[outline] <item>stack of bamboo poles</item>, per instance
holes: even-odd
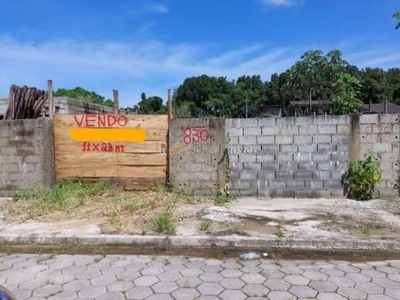
[[[26,86],[20,87],[13,84],[10,88],[9,103],[6,115],[6,119],[34,119],[40,117],[42,112],[42,108],[48,97],[47,92],[33,88],[29,88]]]

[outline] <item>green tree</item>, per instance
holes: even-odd
[[[84,101],[98,104],[107,106],[112,107],[114,106],[114,102],[110,99],[106,99],[102,96],[92,91],[89,91],[80,87],[77,87],[73,89],[64,89],[62,88],[57,90],[53,95],[56,97],[67,97]]]
[[[383,102],[385,98],[385,85],[384,87],[385,79],[385,73],[382,69],[376,68],[367,68],[364,70],[360,71],[360,82],[362,87],[360,97],[363,102],[369,104]]]
[[[138,114],[143,114],[156,115],[167,114],[167,109],[166,105],[163,105],[163,99],[157,96],[154,96],[147,98],[145,93],[141,93],[141,101],[132,109]]]
[[[345,73],[339,73],[336,82],[332,85],[335,91],[331,99],[334,107],[335,114],[343,115],[344,114],[354,114],[358,112],[358,108],[362,105],[362,101],[358,97],[361,86],[360,81],[352,75]]]

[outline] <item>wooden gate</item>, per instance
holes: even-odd
[[[57,180],[79,178],[88,180],[105,179],[128,188],[142,188],[156,183],[165,184],[167,176],[167,154],[168,116],[138,115],[55,115],[54,120],[55,162]]]

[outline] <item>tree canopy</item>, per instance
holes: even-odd
[[[89,102],[107,106],[112,107],[114,106],[114,102],[111,100],[99,95],[93,91],[89,91],[80,87],[77,87],[73,89],[65,89],[61,88],[54,92],[54,96],[57,97],[67,97],[76,99]]]

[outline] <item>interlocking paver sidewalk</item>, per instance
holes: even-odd
[[[332,299],[400,299],[400,261],[387,261],[360,263],[352,263],[344,261],[278,261],[263,259],[250,261],[231,259],[222,260],[191,257],[115,255],[102,256],[96,255],[52,255],[0,254],[0,283],[12,291],[18,300],[31,299],[35,300],[50,299],[139,299],[153,300],[164,299],[189,300],[200,299],[208,300],[215,299],[231,300],[260,299],[276,299],[280,300],[311,299],[327,300]]]

